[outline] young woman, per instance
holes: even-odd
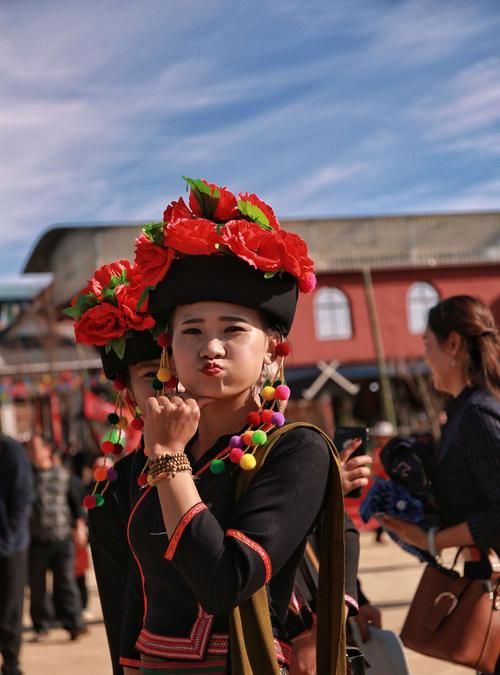
[[[285,624],[297,566],[302,556],[307,535],[318,524],[324,505],[330,507],[323,520],[336,537],[334,552],[331,541],[322,547],[325,575],[331,577],[334,556],[337,573],[332,585],[323,588],[330,624],[320,624],[320,673],[344,673],[345,665],[343,646],[343,515],[338,464],[333,461],[328,444],[319,432],[303,426],[283,432],[260,467],[255,465],[261,451],[284,423],[278,401],[288,396],[282,373],[283,341],[292,324],[299,288],[305,292],[314,288],[313,264],[301,239],[281,229],[271,209],[254,195],[240,195],[238,200],[227,190],[198,181],[191,181],[190,207],[180,200],[166,209],[163,223],[149,225],[137,243],[135,267],[140,273],[153,318],[171,334],[170,365],[166,365],[164,355],[156,378],[162,383],[174,372],[186,393],[143,397],[146,393],[147,365],[130,368],[129,389],[145,413],[144,441],[149,480],[132,504],[127,533],[134,558],[126,599],[121,662],[127,672],[269,674],[287,673],[291,649]],[[243,490],[242,475],[251,476]],[[332,515],[333,497],[338,510]]]
[[[489,307],[476,298],[464,295],[451,297],[441,302],[430,310],[428,325],[424,335],[425,357],[431,371],[436,389],[450,395],[447,416],[434,468],[430,477],[441,516],[441,527],[428,533],[416,526],[391,517],[382,517],[381,522],[405,541],[437,555],[444,549],[452,547],[465,547],[466,558],[474,562],[477,574],[489,577],[491,572],[487,557],[490,548],[500,554],[500,343],[497,327]],[[499,663],[495,672],[500,672]]]

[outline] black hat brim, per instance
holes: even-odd
[[[149,310],[159,324],[165,327],[175,307],[206,301],[225,302],[258,310],[264,318],[268,327],[286,336],[292,325],[295,313],[298,295],[298,289],[295,279],[287,273],[279,274],[266,278],[263,272],[254,268],[236,256],[222,254],[209,256],[188,256],[175,260],[165,277],[150,295]]]
[[[125,376],[127,372],[127,368],[140,362],[154,360],[160,358],[162,350],[150,331],[145,331],[141,332],[133,332],[131,336],[127,337],[124,357],[120,359],[113,349],[106,353],[105,347],[99,347],[104,372],[107,378],[112,380],[119,376]]]

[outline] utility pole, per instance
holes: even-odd
[[[385,419],[391,422],[396,429],[397,424],[393,398],[392,393],[383,344],[375,301],[371,271],[369,267],[365,266],[362,270],[364,286],[373,341],[375,349],[378,368],[380,375],[380,379],[382,398],[382,406]]]

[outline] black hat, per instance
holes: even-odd
[[[160,358],[162,350],[150,331],[146,330],[141,332],[133,331],[131,335],[127,336],[125,352],[123,358],[119,358],[115,351],[112,349],[107,352],[105,347],[99,347],[104,372],[107,378],[112,380],[121,375],[125,375],[127,370],[128,366],[134,365],[142,361],[148,361]]]
[[[245,306],[259,311],[269,327],[284,335],[288,334],[294,318],[298,294],[298,288],[295,278],[287,272],[268,277],[261,271],[252,267],[238,256],[220,254],[222,255],[194,255],[176,259],[172,264],[165,277],[151,293],[149,301],[149,310],[159,325],[165,326],[171,313],[177,306],[191,304],[204,301],[216,301]]]

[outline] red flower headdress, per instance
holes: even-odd
[[[120,260],[99,268],[86,286],[72,300],[70,305],[63,313],[75,320],[75,338],[78,343],[104,347],[107,354],[112,349],[121,360],[124,356],[127,337],[131,336],[133,331],[141,332],[154,329],[155,321],[147,311],[147,302],[141,302],[140,310],[138,306],[143,287],[137,268],[125,260]]]
[[[152,223],[144,227],[141,235],[136,241],[135,266],[141,273],[145,290],[141,300],[164,278],[175,258],[187,255],[234,255],[245,261],[252,267],[261,271],[268,277],[283,273],[291,274],[296,280],[300,291],[306,293],[312,291],[316,284],[313,261],[309,256],[306,243],[297,235],[281,228],[272,208],[254,194],[240,193],[237,199],[228,189],[208,182],[184,177],[190,190],[188,206],[182,198],[171,203],[165,210],[162,222]]]

